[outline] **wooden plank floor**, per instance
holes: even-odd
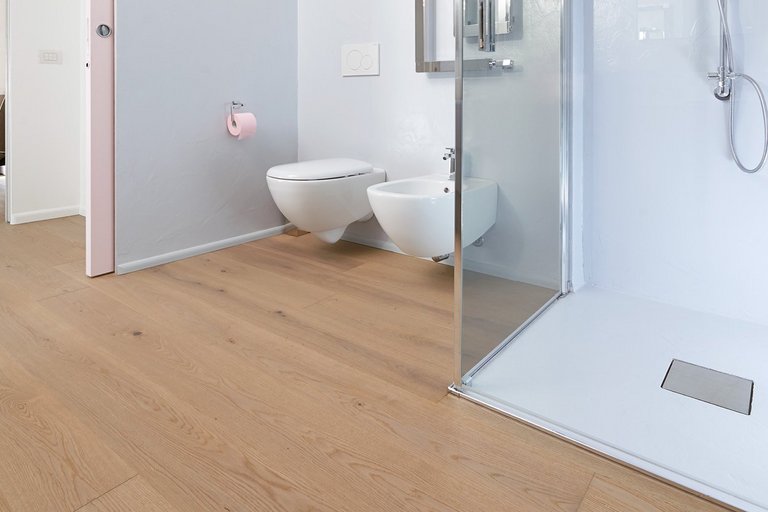
[[[72,218],[24,226],[0,227],[0,511],[171,511],[470,511],[715,511],[721,508],[446,393],[451,371],[451,275],[443,266],[347,243],[327,247],[310,237],[277,237],[127,276],[88,280],[83,277],[82,221]]]

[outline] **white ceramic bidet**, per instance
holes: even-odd
[[[349,159],[328,159],[302,162],[277,166],[270,169],[267,174],[268,187],[276,204],[284,216],[297,228],[311,233],[325,242],[334,243],[341,238],[349,224],[358,221],[365,221],[372,218],[372,210],[365,190],[370,186],[385,181],[385,172],[381,169],[375,169],[370,163]]]
[[[400,249],[407,254],[420,257],[434,257],[454,253],[454,240],[455,182],[444,175],[430,175],[414,178],[382,183],[368,188],[368,196],[375,215],[385,232]],[[476,178],[465,178],[463,185],[464,221],[462,228],[464,246],[468,246],[480,238],[495,224],[497,208],[497,184],[493,181]]]

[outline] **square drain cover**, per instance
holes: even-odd
[[[673,360],[661,388],[746,415],[751,415],[754,381],[699,366],[679,360]]]

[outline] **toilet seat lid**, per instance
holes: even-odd
[[[276,166],[268,170],[267,176],[272,178],[297,181],[323,180],[340,178],[372,173],[373,169],[372,164],[359,160],[344,158],[335,158],[300,162]]]

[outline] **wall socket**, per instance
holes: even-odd
[[[53,50],[39,50],[39,64],[49,64],[58,65],[62,64],[63,60],[63,56],[61,51]]]

